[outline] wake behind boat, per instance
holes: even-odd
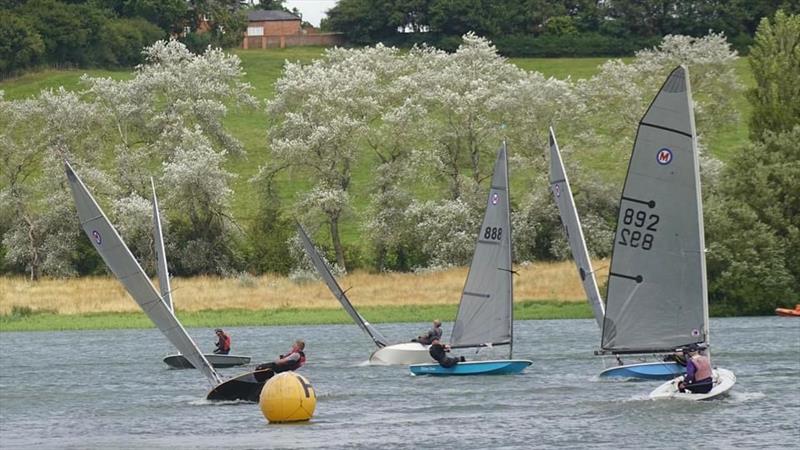
[[[370,364],[383,365],[404,365],[429,362],[433,359],[429,355],[427,346],[414,342],[389,345],[387,339],[371,324],[359,314],[337,282],[326,263],[310,239],[302,226],[298,223],[297,228],[306,253],[320,276],[326,284],[331,292],[354,321],[372,340],[378,349],[371,354],[369,360]]]
[[[484,217],[476,241],[476,245],[467,278],[462,293],[458,311],[451,337],[451,348],[476,348],[509,345],[509,360],[459,362],[452,367],[446,368],[439,364],[418,364],[408,367],[413,375],[431,375],[446,376],[453,375],[506,374],[519,373],[533,363],[529,360],[513,360],[513,279],[507,150],[504,142],[497,155]]]
[[[598,326],[602,329],[605,312],[605,306],[601,297],[582,229],[578,213],[553,128],[549,128],[550,172],[550,184],[568,242],[584,289]],[[628,364],[621,363],[616,366],[605,369],[598,375],[602,378],[609,377],[668,380],[684,372],[684,367],[673,361],[664,361],[656,354],[657,361]]]
[[[265,384],[254,375],[242,383],[233,380],[223,381],[186,331],[169,306],[156,289],[140,265],[82,181],[74,171],[66,159],[64,163],[69,186],[74,199],[81,226],[88,238],[107,266],[148,317],[184,357],[206,377],[212,389],[207,398],[214,400],[226,400],[251,399],[253,391]],[[218,393],[210,398],[213,392]]]

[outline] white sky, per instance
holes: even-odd
[[[286,0],[284,4],[287,9],[291,10],[296,7],[303,14],[303,20],[308,22],[318,27],[321,19],[325,16],[326,11],[336,5],[339,0]]]

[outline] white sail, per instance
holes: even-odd
[[[598,325],[602,327],[605,310],[592,266],[575,203],[552,126],[549,130],[550,166],[550,184],[570,248],[579,273],[580,279]]]
[[[316,269],[318,273],[345,310],[359,327],[368,335],[379,348],[384,347],[388,345],[387,340],[368,322],[358,313],[336,281],[322,257],[316,249],[308,236],[302,226],[298,222],[297,226],[300,237],[306,253]]]
[[[507,152],[504,142],[496,159],[484,217],[476,242],[476,246],[462,295],[451,339],[451,347],[477,347],[485,345],[513,344],[513,294],[512,271],[511,234]]]
[[[156,192],[153,179],[151,178],[153,213],[153,235],[156,260],[156,265],[159,282],[159,286],[162,298],[170,310],[174,313],[174,309],[171,291],[169,275],[166,257],[160,215]]]
[[[221,379],[206,359],[178,320],[167,306],[141,267],[81,180],[73,170],[69,163],[65,160],[65,169],[76,207],[83,230],[108,267],[150,319],[175,347],[196,367],[207,377],[212,386],[219,384]]]
[[[605,320],[603,325],[602,350],[618,353],[667,351],[693,343],[708,343],[708,316],[704,238],[698,155],[688,71],[682,65],[671,73],[640,122],[621,199],[609,278]]]

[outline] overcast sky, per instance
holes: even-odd
[[[325,16],[326,11],[336,5],[339,0],[286,0],[284,4],[289,10],[291,10],[296,7],[302,14],[304,20],[318,27],[321,19]]]

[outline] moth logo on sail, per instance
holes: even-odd
[[[92,233],[91,233],[97,245],[101,245],[102,243],[102,238],[100,234],[97,230],[93,230]]]
[[[673,158],[673,154],[671,150],[667,148],[662,148],[657,152],[656,159],[659,165],[665,165],[670,164]]]

